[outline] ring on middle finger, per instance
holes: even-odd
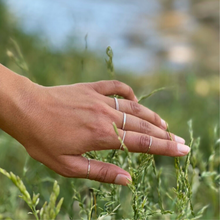
[[[119,103],[117,98],[115,96],[114,98],[115,102],[115,106],[116,110],[120,111],[119,110]]]
[[[126,113],[123,113],[123,121],[122,130],[126,129],[125,128],[126,120]]]

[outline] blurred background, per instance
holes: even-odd
[[[218,71],[218,1],[201,1],[197,2],[189,0],[173,0],[151,1],[142,0],[137,2],[131,0],[123,1],[114,1],[88,0],[82,3],[80,0],[72,1],[65,0],[63,1],[41,0],[33,2],[25,0],[3,0],[10,14],[10,25],[15,26],[26,34],[35,36],[41,40],[41,46],[44,46],[53,51],[58,51],[63,52],[70,48],[81,53],[85,45],[84,38],[87,34],[87,42],[89,51],[102,56],[107,46],[110,45],[114,50],[114,62],[117,70],[129,72],[136,74],[151,74],[162,69],[166,69],[170,72],[183,71],[195,71],[199,72],[203,71],[209,74]]]
[[[189,143],[187,121],[192,119],[195,138],[201,136],[201,149],[204,159],[207,160],[210,152],[210,147],[213,143],[213,128],[219,129],[219,17],[219,2],[215,0],[202,0],[198,1],[188,0],[143,0],[137,1],[127,0],[115,1],[87,0],[83,1],[77,0],[72,1],[64,0],[40,0],[36,1],[20,0],[0,0],[0,62],[17,73],[25,75],[34,81],[42,85],[49,86],[82,82],[88,82],[106,79],[112,79],[112,75],[108,71],[105,59],[108,59],[106,52],[107,45],[112,47],[114,55],[113,60],[115,71],[115,78],[129,84],[134,90],[138,97],[161,87],[167,88],[141,103],[159,114],[169,123],[170,130],[178,135],[184,137]],[[13,172],[22,176],[27,155],[24,149],[12,138],[0,131],[0,167]],[[2,195],[11,193],[2,186],[0,192],[0,213],[12,209],[18,212],[14,203]],[[168,157],[156,157],[157,165],[161,166],[174,162]],[[206,214],[206,219],[214,218],[218,213],[215,204],[210,212]],[[41,175],[55,175],[46,169],[38,168],[37,174],[42,169]],[[0,186],[9,183],[0,175]],[[1,202],[8,203],[7,207],[1,206]],[[29,183],[34,177],[29,174]],[[204,193],[205,199],[210,198]],[[36,186],[30,183],[30,188]],[[211,199],[206,203],[212,203]]]

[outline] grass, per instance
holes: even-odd
[[[56,181],[54,182],[53,189],[52,193],[51,193],[49,202],[46,201],[42,207],[43,208],[37,209],[37,206],[40,200],[39,198],[40,194],[39,193],[37,194],[33,193],[32,199],[24,184],[20,178],[11,172],[9,173],[3,169],[1,167],[0,169],[0,173],[1,173],[10,179],[19,190],[22,195],[18,197],[23,199],[32,211],[27,214],[32,214],[38,220],[51,219],[51,220],[55,219],[59,212],[63,202],[63,198],[61,198],[57,205],[56,200],[59,194],[60,190],[59,186]]]
[[[208,204],[203,205],[196,202],[196,193],[206,186],[206,191],[210,191],[210,194],[218,193],[218,185],[220,177],[218,170],[220,163],[219,153],[217,153],[220,141],[217,137],[218,128],[215,127],[213,133],[214,138],[213,143],[208,161],[200,166],[200,159],[203,160],[202,154],[199,148],[200,142],[200,138],[194,138],[192,120],[188,122],[190,140],[188,145],[192,148],[190,152],[185,158],[175,158],[169,172],[170,172],[175,183],[171,183],[166,175],[166,166],[158,168],[153,155],[143,154],[133,154],[129,153],[126,147],[122,142],[121,138],[118,136],[119,141],[123,144],[124,152],[114,150],[106,152],[90,152],[85,155],[90,158],[112,163],[122,167],[130,173],[133,181],[127,188],[110,184],[96,183],[96,186],[86,187],[87,193],[81,191],[79,185],[75,184],[75,180],[71,180],[68,186],[71,196],[66,203],[71,204],[66,213],[69,219],[76,219],[75,216],[85,219],[179,219],[201,219],[206,209],[210,208]],[[38,220],[47,219],[55,219],[60,212],[63,201],[66,198],[61,198],[57,205],[56,201],[59,195],[60,189],[55,178],[51,178],[45,179],[40,176],[39,185],[43,182],[54,181],[52,193],[48,194],[49,200],[40,204],[40,195],[44,194],[43,190],[36,194],[31,197],[20,177],[11,172],[9,173],[0,167],[0,172],[11,180],[18,189],[22,195],[20,196],[26,203],[29,207],[33,216]],[[107,47],[107,53],[110,58],[106,63],[111,74],[113,77],[113,65],[112,61],[113,53],[110,47]],[[165,87],[151,91],[148,95],[144,95],[138,100],[140,102],[165,89]],[[23,169],[23,178],[25,179],[28,170],[35,169],[27,162],[31,159],[27,159]],[[16,62],[21,66],[27,66],[21,55],[20,58],[16,58]],[[77,214],[73,213],[74,206],[78,206]],[[116,125],[113,123],[116,134],[118,134]],[[6,218],[2,213],[0,219]],[[16,43],[16,49],[20,51]],[[177,177],[172,176],[175,172]],[[65,216],[62,212],[60,216]],[[31,180],[28,184],[32,185]],[[126,200],[121,197],[127,197]],[[127,213],[126,209],[130,210]]]
[[[170,184],[169,176],[166,176],[167,171],[167,167],[158,169],[153,155],[143,154],[133,154],[129,153],[124,144],[124,151],[117,151],[112,159],[112,151],[109,151],[107,155],[97,152],[90,152],[90,157],[107,162],[111,162],[122,167],[130,172],[133,181],[128,187],[118,186],[110,184],[97,183],[95,187],[87,188],[88,193],[83,192],[79,186],[78,187],[73,179],[68,187],[72,192],[71,200],[67,202],[74,206],[78,206],[78,213],[69,214],[69,219],[76,219],[80,217],[83,219],[180,219],[202,219],[204,212],[210,208],[209,204],[203,205],[196,202],[196,193],[205,188],[207,192],[217,197],[220,176],[217,172],[220,160],[219,155],[217,152],[220,140],[218,139],[213,140],[212,152],[204,166],[199,167],[200,162],[199,160],[202,156],[199,148],[200,138],[194,139],[192,125],[192,121],[188,122],[191,141],[190,142],[191,151],[185,158],[175,158],[173,168],[170,167],[170,174],[176,172],[175,183]],[[30,208],[29,214],[33,214],[36,219],[55,219],[59,212],[64,199],[62,197],[57,205],[56,203],[60,190],[56,180],[53,187],[48,204],[45,202],[43,206],[39,205],[40,199],[40,194],[33,193],[32,198],[20,178],[11,172],[0,169],[0,172],[11,180],[19,190],[22,198]],[[215,127],[214,132],[216,138],[217,136],[217,130]],[[4,219],[4,215],[0,214],[0,219]],[[61,220],[66,215],[61,214]],[[79,217],[74,218],[74,214]],[[118,129],[115,127],[116,133]],[[126,200],[122,197],[126,196]],[[64,192],[67,189],[63,188]]]
[[[115,75],[112,61],[113,53],[110,47],[106,52],[111,56],[106,61],[110,74],[110,78],[115,77],[131,85],[138,94],[145,92],[145,86],[151,88],[147,95],[140,96],[142,104],[152,108],[169,121],[173,131],[181,133],[186,138],[191,150],[187,157],[175,158],[156,156],[145,154],[130,154],[124,145],[125,151],[90,152],[85,156],[95,159],[116,164],[126,170],[131,174],[133,181],[128,187],[106,184],[85,180],[63,178],[29,157],[19,143],[4,133],[0,132],[0,145],[1,149],[0,162],[0,172],[9,178],[1,176],[0,189],[0,219],[120,219],[219,219],[219,213],[219,182],[220,178],[219,171],[220,164],[219,147],[219,128],[216,124],[215,95],[210,95],[209,99],[199,97],[195,90],[196,84],[191,74],[185,76],[184,85],[182,80],[183,74],[171,78],[164,73],[159,76],[144,78],[140,77],[135,79],[130,76]],[[67,67],[67,75],[62,77],[55,74],[56,65],[55,61],[59,55],[50,55],[51,63],[48,72],[48,79],[41,75],[41,66],[29,77],[38,82],[48,84],[51,78],[53,84],[68,83],[72,72]],[[9,55],[18,63],[16,68],[11,64],[15,69],[21,67],[20,74],[30,74],[32,68],[31,62],[25,72],[22,67],[27,65],[23,56],[16,56],[16,50],[19,55],[21,50],[13,42],[14,46]],[[80,76],[74,76],[74,81],[92,81],[92,77],[87,73],[86,68],[90,67],[90,58],[86,54],[83,58],[84,67]],[[161,88],[161,85],[170,88],[173,84],[178,85],[178,93],[166,90],[153,88]],[[208,107],[213,114],[207,120],[204,112],[208,112]],[[95,75],[94,80],[101,79],[107,75]],[[185,121],[193,116],[194,120],[188,122],[188,130]],[[20,191],[23,200],[17,197]],[[74,72],[78,70],[80,66],[76,66]],[[201,118],[204,126],[201,130]],[[68,61],[71,56],[64,56]],[[60,193],[57,186],[58,181],[60,188]],[[48,188],[53,188],[51,194]],[[200,131],[201,137],[197,137]],[[186,110],[185,106],[191,108]],[[33,215],[28,215],[31,211]],[[146,84],[150,81],[151,85]],[[99,72],[104,69],[100,68]],[[55,203],[58,198],[59,202]]]

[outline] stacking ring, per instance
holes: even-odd
[[[116,110],[120,111],[119,110],[119,103],[117,98],[115,96],[114,98],[115,102],[115,106]]]
[[[119,149],[122,150],[123,148],[123,146],[126,134],[126,131],[124,131],[122,141]]]
[[[126,113],[123,113],[123,121],[122,130],[126,129],[125,128],[126,120]]]
[[[152,138],[153,137],[149,136],[150,140],[149,146],[147,152],[146,151],[147,155],[152,145]]]
[[[88,179],[90,171],[90,158],[88,158],[88,163],[87,174],[86,178]]]

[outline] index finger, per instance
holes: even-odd
[[[105,81],[101,81],[94,83],[91,84],[94,90],[101,94],[106,96],[113,95],[118,95],[123,97],[126,99],[131,100],[135,102],[139,102],[138,101],[131,87],[126,84],[116,80],[112,80],[108,81],[107,80]]]

